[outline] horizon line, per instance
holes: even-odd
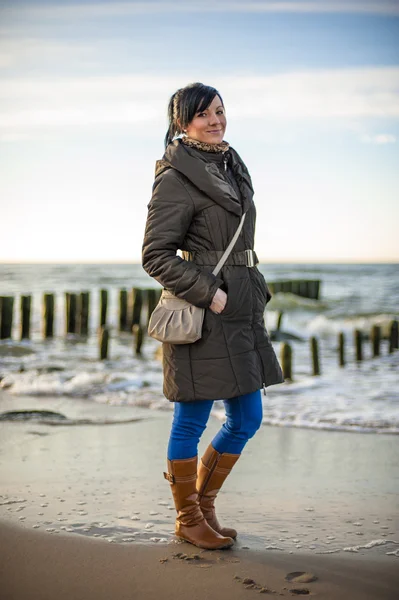
[[[350,259],[327,259],[323,260],[305,259],[283,259],[264,260],[259,259],[259,265],[264,264],[351,264],[399,264],[399,258],[373,259],[362,259],[358,260]],[[54,260],[48,261],[39,259],[37,260],[23,260],[18,259],[5,261],[0,260],[0,265],[32,264],[33,265],[46,264],[50,265],[65,264],[75,265],[79,264],[84,265],[103,264],[101,265],[112,264],[141,265],[140,260],[84,260]]]

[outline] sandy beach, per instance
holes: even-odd
[[[68,416],[63,423],[29,421],[17,422],[0,421],[0,455],[1,599],[39,598],[133,598],[243,598],[250,592],[292,596],[294,589],[303,589],[299,594],[316,595],[321,598],[392,599],[397,597],[399,565],[398,501],[399,479],[397,436],[318,431],[263,426],[251,440],[218,497],[218,513],[223,524],[235,526],[240,533],[232,550],[206,552],[173,537],[175,511],[168,484],[162,477],[171,418],[170,411],[156,411],[130,406],[109,406],[72,398],[14,397],[3,391],[0,396],[0,412],[21,409],[53,410]],[[201,453],[218,429],[221,423],[212,417],[200,445]],[[313,581],[286,581],[287,573],[306,572],[318,578]]]
[[[244,551],[237,549],[222,551],[203,551],[184,543],[174,546],[157,546],[110,544],[102,541],[62,534],[55,536],[2,523],[1,528],[0,573],[1,597],[10,600],[96,599],[100,600],[112,597],[122,600],[141,599],[190,599],[216,598],[237,600],[248,597],[249,592],[290,597],[301,595],[317,596],[326,600],[345,598],[356,600],[393,600],[397,597],[398,577],[396,564],[351,556],[347,558],[277,555],[269,551]],[[298,581],[286,581],[288,573],[307,573]]]

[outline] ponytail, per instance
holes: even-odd
[[[165,148],[167,147],[169,143],[173,140],[174,136],[174,128],[175,130],[174,121],[174,109],[173,111],[174,103],[174,99],[176,95],[176,93],[171,96],[171,97],[168,104],[167,114],[168,118],[169,126],[166,134],[164,140],[164,144]]]
[[[178,89],[171,97],[168,104],[168,109],[167,111],[169,126],[164,139],[164,144],[165,148],[172,142],[175,136],[180,134],[182,131],[177,122],[177,118],[180,112],[180,102],[183,90],[184,89]]]

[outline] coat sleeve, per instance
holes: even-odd
[[[147,273],[175,295],[201,308],[208,308],[218,288],[223,284],[223,280],[209,272],[202,270],[191,261],[187,261],[176,255],[177,250],[181,248],[195,212],[194,204],[190,195],[184,184],[172,169],[168,169],[154,182],[152,197],[148,205],[148,212],[142,248],[142,266]]]

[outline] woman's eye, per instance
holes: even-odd
[[[197,117],[199,117],[206,116],[206,113],[204,112],[202,113],[198,113]],[[217,113],[218,114],[224,114],[224,110],[220,109],[222,110],[218,110]]]

